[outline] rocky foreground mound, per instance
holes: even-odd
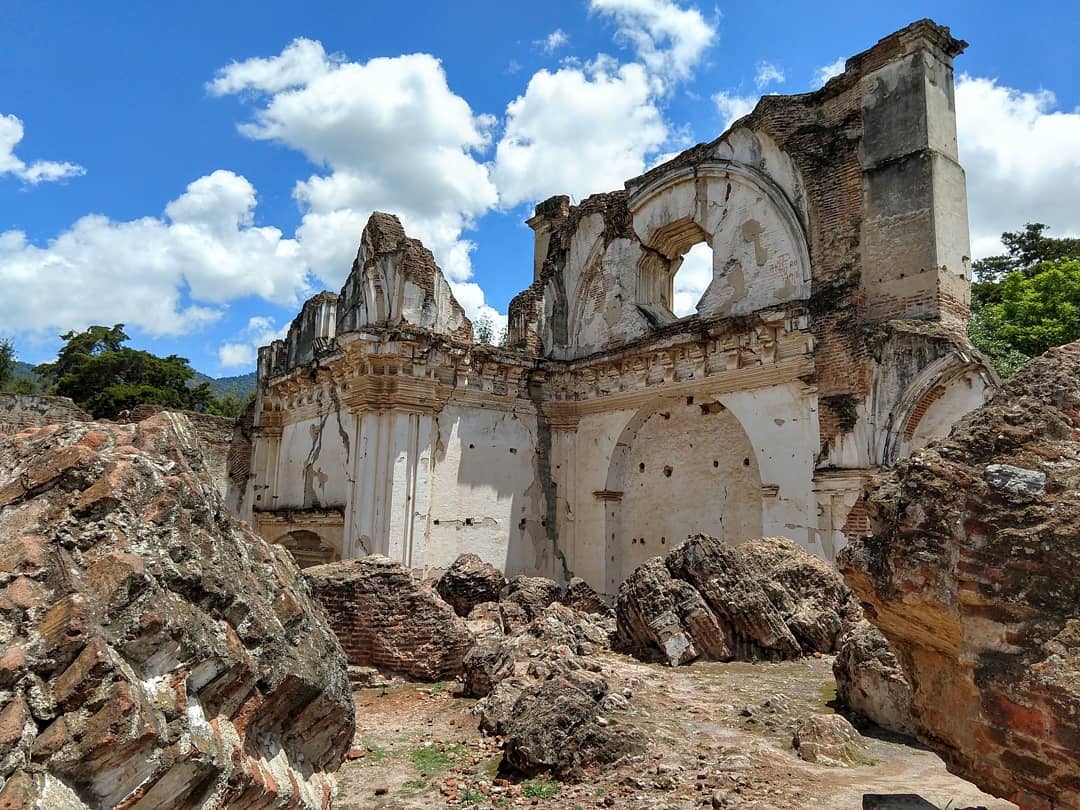
[[[947,439],[935,443],[878,477],[867,497],[873,535],[847,549],[840,560],[843,573],[897,653],[914,687],[914,719],[922,739],[944,758],[951,770],[991,792],[1029,808],[1080,808],[1080,342],[1051,351],[1027,366],[986,406],[962,419]]]
[[[0,438],[0,806],[53,808],[158,807],[328,807],[334,788],[332,773],[342,761],[353,736],[354,712],[342,652],[287,552],[264,542],[229,518],[204,464],[190,423],[180,415],[164,413],[133,425],[82,423],[46,427]]]

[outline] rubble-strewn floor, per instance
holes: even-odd
[[[496,741],[480,734],[471,708],[475,701],[454,697],[451,684],[424,685],[402,684],[356,692],[357,730],[353,756],[362,755],[342,766],[336,808],[551,807],[682,808],[700,807],[860,809],[864,794],[916,794],[926,802],[904,807],[1013,809],[1013,804],[988,797],[969,783],[947,773],[941,760],[928,751],[894,740],[867,736],[865,753],[857,767],[831,768],[803,762],[790,748],[793,720],[812,713],[829,713],[834,685],[829,658],[780,663],[699,664],[674,670],[605,652],[597,657],[614,691],[631,690],[630,710],[610,716],[616,721],[634,724],[648,732],[653,744],[645,758],[592,774],[585,782],[571,786],[544,779],[520,780],[497,773],[500,754]]]

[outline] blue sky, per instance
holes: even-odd
[[[499,322],[510,298],[531,281],[532,232],[522,224],[536,201],[551,194],[608,191],[666,155],[715,136],[763,93],[805,93],[842,60],[913,20],[930,16],[972,44],[957,62],[960,153],[968,175],[974,254],[994,252],[999,232],[1035,219],[1049,223],[1057,235],[1080,235],[1080,72],[1075,54],[1054,32],[1080,28],[1078,2],[841,2],[699,5],[671,0],[587,0],[538,4],[483,3],[305,4],[272,2],[94,3],[0,0],[0,335],[14,339],[20,359],[39,363],[54,355],[61,331],[124,321],[136,347],[188,356],[195,367],[214,376],[250,371],[255,347],[284,329],[304,298],[323,288],[338,289],[349,269],[363,223],[372,209],[398,211],[410,232],[432,247],[469,312]],[[684,300],[692,300],[702,276],[691,269],[680,272]]]

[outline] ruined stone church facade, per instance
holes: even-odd
[[[341,294],[321,293],[306,303],[284,339],[260,350],[251,471],[238,508],[266,539],[291,547],[302,563],[382,553],[416,567],[444,568],[463,552],[474,552],[511,574],[578,575],[609,594],[636,565],[701,530],[734,543],[763,535],[785,535],[828,560],[866,524],[854,505],[868,476],[946,432],[961,415],[984,403],[996,380],[964,336],[969,312],[970,259],[964,175],[957,158],[952,61],[966,45],[930,21],[921,20],[847,61],[846,71],[813,94],[765,97],[718,139],[692,148],[613,191],[573,204],[554,196],[536,207],[533,283],[511,302],[505,346],[474,345],[472,327],[429,252],[387,214],[373,214]],[[712,279],[692,315],[678,318],[672,311],[673,278],[689,248],[703,241],[713,249]]]

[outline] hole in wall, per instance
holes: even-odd
[[[743,459],[743,466],[747,467],[750,466],[750,460],[748,457]]]
[[[671,477],[673,470],[674,469],[670,466],[665,466],[664,469],[664,473],[665,477]]]
[[[472,526],[473,524],[473,520],[471,517],[467,517],[464,522],[466,526]]]
[[[719,463],[718,460],[713,460],[712,464],[714,469],[719,467]]]
[[[695,313],[701,296],[712,280],[713,272],[713,250],[706,242],[698,242],[682,255],[680,263],[673,277],[673,298],[671,308],[674,315],[681,318]]]
[[[645,463],[643,462],[639,464],[639,472],[644,472],[645,468]]]
[[[689,407],[690,406],[694,404],[694,397],[689,395],[686,399],[686,403]]]
[[[438,519],[434,519],[433,521],[433,525],[438,526],[440,525],[440,520]]]

